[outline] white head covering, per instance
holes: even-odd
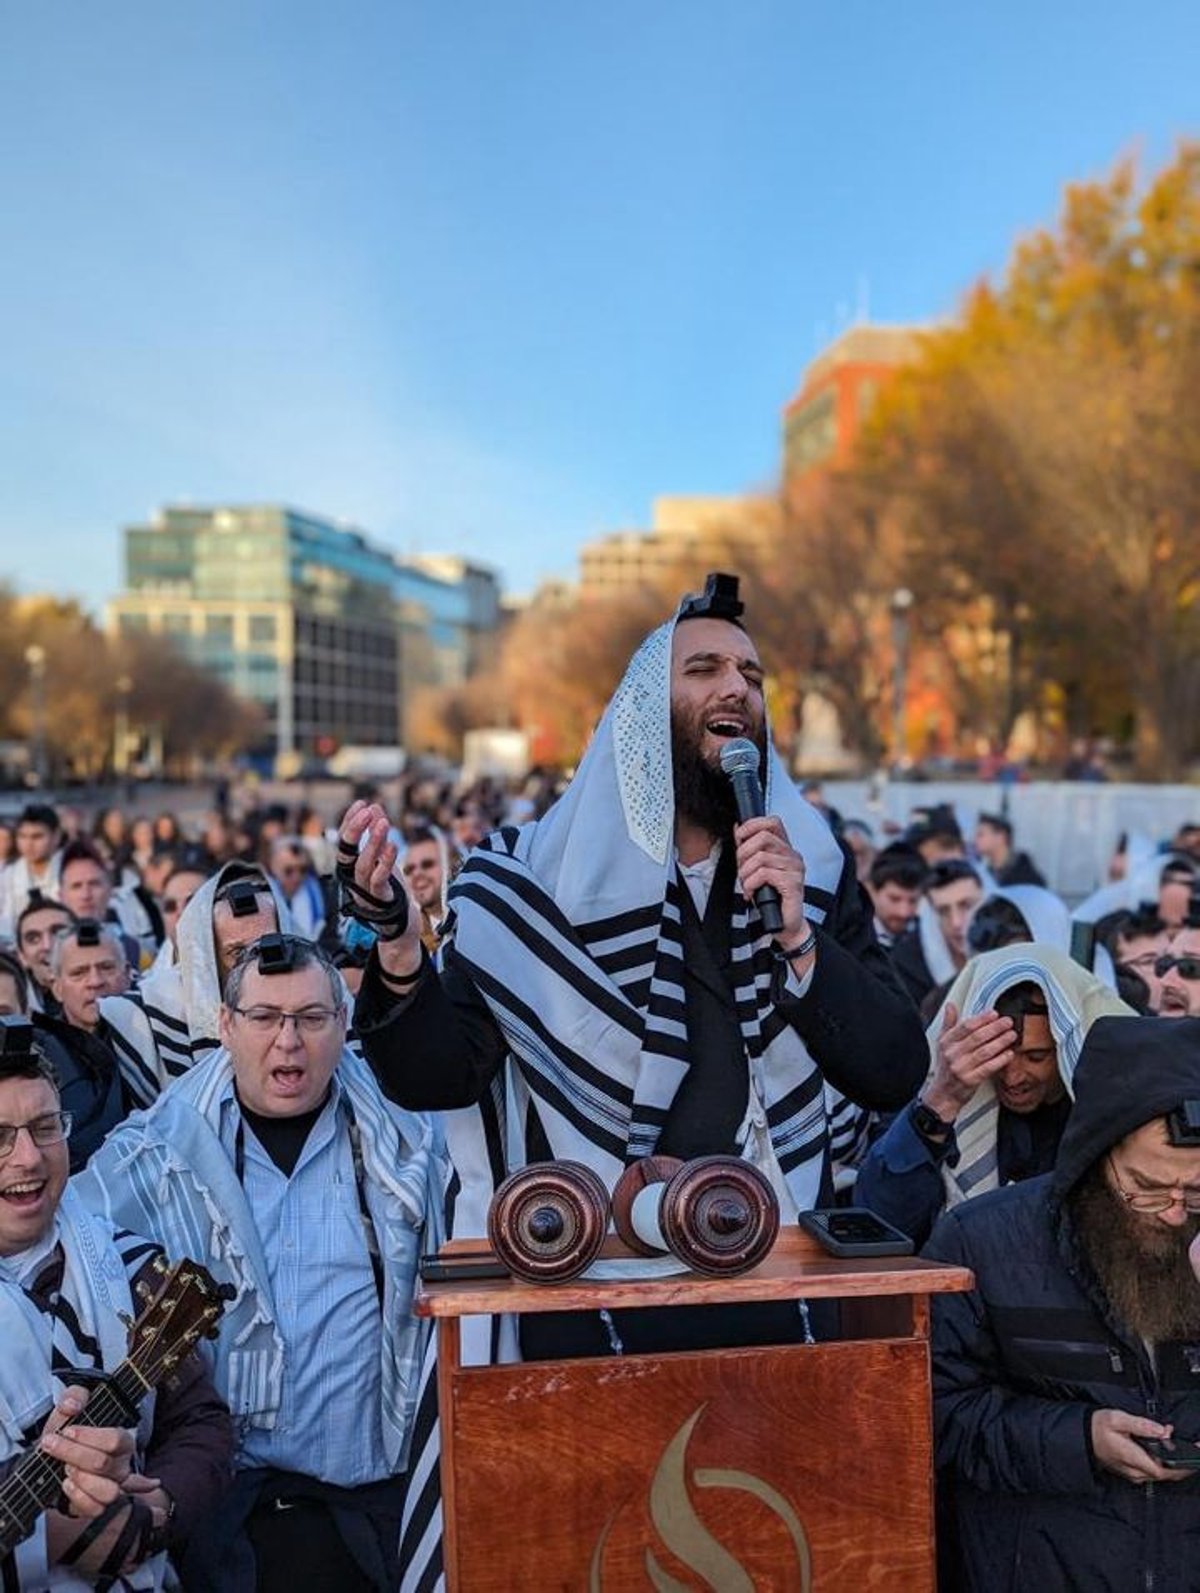
[[[280,933],[295,933],[291,911],[277,882],[256,865],[233,861],[224,865],[198,889],[179,918],[176,935],[178,951],[176,966],[165,971],[165,976],[176,975],[175,991],[192,1040],[214,1040],[218,1032],[218,1015],[221,1002],[221,977],[213,933],[214,899],[223,885],[238,879],[252,880],[274,899]]]
[[[671,621],[652,633],[634,655],[568,790],[540,821],[492,836],[468,857],[450,892],[454,954],[476,981],[510,1046],[505,1080],[479,1106],[445,1115],[447,1142],[463,1185],[454,1213],[456,1234],[480,1232],[501,1159],[511,1169],[527,1156],[523,1137],[532,1118],[539,1118],[554,1156],[588,1162],[611,1187],[628,1159],[650,1153],[687,1069],[680,917],[674,853],[675,805],[671,753]],[[827,1135],[820,1073],[796,1031],[780,1019],[771,997],[773,962],[753,903],[738,903],[733,918],[733,972],[752,1084],[764,1107],[784,1175],[799,1209],[810,1209],[818,1192]],[[766,807],[781,819],[792,845],[805,858],[807,913],[819,925],[832,907],[844,859],[824,818],[802,798],[768,742]]]
[[[993,887],[991,897],[1007,901],[1019,911],[1029,929],[1033,942],[1038,945],[1050,946],[1069,954],[1071,934],[1071,915],[1066,905],[1059,896],[1044,887],[1026,884]]]
[[[1097,978],[1056,947],[1037,944],[1018,944],[975,956],[962,970],[927,1031],[932,1069],[948,1006],[955,1006],[960,1020],[992,1010],[1004,992],[1029,981],[1037,985],[1046,995],[1049,1024],[1056,1043],[1059,1073],[1068,1092],[1073,1094],[1073,1075],[1089,1027],[1100,1016],[1136,1016],[1131,1009]],[[955,1127],[959,1155],[956,1166],[942,1168],[949,1206],[997,1186],[997,1131],[999,1106],[994,1085],[986,1079],[957,1116]]]

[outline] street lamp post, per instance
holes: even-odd
[[[33,736],[33,765],[37,786],[41,789],[46,783],[45,668],[46,662],[46,651],[40,644],[30,644],[25,650],[24,658],[28,668],[31,699],[31,713]]]
[[[906,753],[906,709],[908,658],[910,631],[910,614],[914,601],[913,593],[905,586],[893,590],[889,605],[894,659],[893,678],[893,768],[899,767]]]

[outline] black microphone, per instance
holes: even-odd
[[[731,783],[739,821],[744,823],[765,813],[763,788],[759,777],[760,757],[758,748],[747,737],[728,741],[720,750],[720,764]],[[773,886],[764,885],[755,890],[754,897],[765,932],[777,935],[783,928],[780,894]]]

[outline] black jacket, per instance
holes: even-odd
[[[1003,886],[1027,884],[1042,887],[1046,887],[1046,879],[1028,854],[1022,850],[1012,854],[1006,864],[993,872],[997,885]]]
[[[1143,1343],[1116,1319],[1087,1261],[1071,1222],[1068,1196],[1084,1174],[1129,1132],[1200,1093],[1200,1021],[1102,1018],[1090,1030],[1075,1077],[1076,1097],[1054,1173],[965,1202],[942,1218],[925,1253],[931,1258],[969,1266],[977,1279],[972,1293],[934,1297],[934,1399],[940,1485],[957,1533],[956,1566],[943,1575],[944,1586],[967,1593],[1079,1590],[1083,1593],[1191,1593],[1200,1588],[1200,1477],[1161,1485],[1134,1485],[1097,1466],[1090,1447],[1092,1413],[1112,1407],[1173,1424],[1179,1437],[1200,1439],[1200,1343],[1163,1343],[1152,1361]]]
[[[105,1036],[107,1026],[102,1022],[94,1034],[59,1019],[40,1013],[31,1018],[44,1051],[53,1065],[59,1084],[62,1107],[72,1114],[73,1124],[69,1140],[70,1172],[80,1172],[111,1130],[127,1115],[132,1106],[126,1097],[115,1053]]]
[[[900,981],[915,1004],[918,1008],[937,984],[927,964],[921,944],[921,938],[914,921],[908,930],[896,939],[889,950],[892,965]]]
[[[837,892],[824,925],[817,930],[817,956],[811,985],[803,998],[783,997],[780,1006],[830,1083],[855,1103],[877,1110],[897,1110],[911,1099],[927,1072],[928,1052],[920,1019],[893,972],[888,956],[875,939],[871,906],[843,846],[845,859]],[[473,1104],[481,1098],[507,1054],[507,1046],[491,1012],[456,959],[452,942],[445,950],[440,976],[428,972],[411,995],[397,1001],[382,984],[374,951],[355,1004],[355,1026],[367,1058],[388,1097],[413,1110],[451,1109]]]

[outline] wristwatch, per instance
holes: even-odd
[[[918,1134],[924,1139],[943,1140],[953,1132],[953,1123],[943,1119],[918,1096],[913,1102],[910,1108],[912,1124]]]

